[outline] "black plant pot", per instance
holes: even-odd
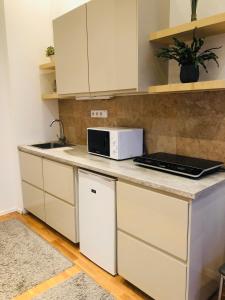
[[[182,83],[184,83],[197,82],[199,79],[199,67],[194,65],[182,65],[180,71],[180,79]]]

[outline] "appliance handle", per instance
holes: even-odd
[[[78,172],[79,173],[84,174],[88,176],[92,176],[97,177],[109,182],[117,181],[117,179],[115,178],[106,176],[101,174],[88,171],[87,171],[83,169],[79,169]]]

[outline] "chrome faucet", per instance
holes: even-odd
[[[59,136],[57,135],[58,138],[60,143],[65,144],[66,144],[66,138],[64,132],[64,128],[63,121],[59,119],[55,119],[51,122],[50,127],[52,127],[55,122],[58,122],[60,126],[60,134]]]

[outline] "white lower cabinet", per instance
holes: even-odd
[[[56,162],[51,160],[43,159],[43,170],[44,186],[44,190],[48,193],[57,197],[73,205],[75,200],[74,193],[74,172],[73,167],[68,165]]]
[[[117,210],[118,228],[138,238],[155,247],[160,249],[184,261],[188,260],[187,259],[188,233],[189,203],[172,196],[153,191],[149,189],[119,181],[117,188]]]
[[[22,183],[23,199],[24,204],[24,208],[32,213],[43,221],[45,221],[45,211],[44,194],[43,190],[37,188],[23,181]]]
[[[62,163],[45,159],[41,157],[20,151],[20,157],[22,181],[23,197],[24,208],[43,221],[60,233],[72,241],[78,243],[76,208],[77,210],[76,199],[76,194],[75,171],[73,167]]]
[[[43,189],[43,183],[42,164],[42,158],[31,154],[20,151],[19,155],[20,159],[20,168],[22,180],[23,180],[41,189]]]
[[[76,242],[75,221],[75,208],[69,204],[53,196],[46,193],[45,194],[45,207],[46,219],[46,223],[53,228],[69,239],[74,242]]]
[[[153,191],[147,188],[124,182],[119,181],[117,187],[117,222],[118,244],[118,273],[147,294],[157,300],[186,300],[187,265],[188,243],[188,230],[189,208],[188,202],[168,195]]]
[[[186,265],[172,257],[118,230],[118,273],[130,282],[155,299],[166,300],[185,300],[186,284]]]

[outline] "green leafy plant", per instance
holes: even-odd
[[[173,38],[174,42],[174,46],[173,46],[166,48],[160,48],[159,53],[158,52],[157,57],[166,59],[167,60],[174,60],[178,62],[179,66],[191,65],[195,65],[197,68],[200,64],[208,74],[208,70],[207,67],[205,63],[207,61],[213,60],[217,65],[219,68],[218,58],[219,58],[213,51],[213,50],[217,50],[221,48],[222,47],[216,47],[212,48],[202,51],[200,51],[202,48],[205,42],[203,38],[197,38],[195,35],[195,30],[193,36],[193,41],[189,44],[179,40],[177,38]]]
[[[192,21],[198,20],[197,19],[197,8],[198,0],[191,0],[192,11],[191,20]]]
[[[52,46],[48,46],[50,47],[47,47],[46,51],[46,55],[47,57],[51,56],[55,54],[55,48]]]

